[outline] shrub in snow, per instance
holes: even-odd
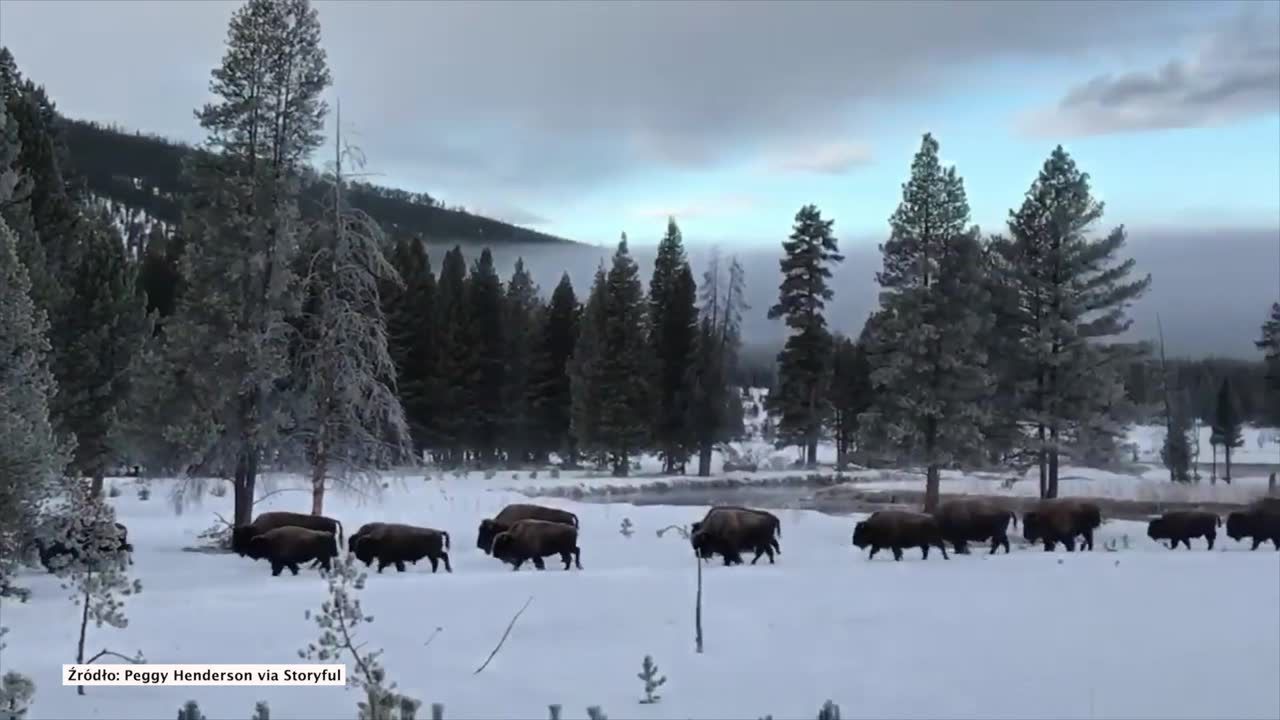
[[[216,484],[210,488],[210,493],[213,497],[220,498],[225,497],[227,490],[225,484]]]
[[[199,708],[196,700],[188,700],[182,708],[178,710],[177,720],[207,720]]]
[[[122,493],[118,486],[113,483],[108,486],[108,497],[114,498],[119,497]]]
[[[496,477],[497,471],[491,468],[484,471],[484,480],[491,480]]]
[[[644,682],[645,697],[639,701],[643,704],[653,704],[662,698],[654,692],[665,683],[668,678],[659,674],[659,670],[651,656],[647,655],[642,660],[642,671],[636,676]]]
[[[562,710],[561,705],[557,704],[550,704],[549,707],[549,716],[550,720],[560,720],[561,710]]]
[[[839,706],[835,704],[831,701],[827,700],[820,710],[817,716],[817,720],[840,720],[840,711]]]
[[[624,518],[621,523],[620,532],[623,536],[628,538],[632,536],[634,533],[633,525],[630,518]]]
[[[550,471],[550,477],[553,479],[558,479],[560,476],[560,470],[557,468],[552,468]]]
[[[142,485],[137,492],[137,496],[139,500],[144,501],[148,500],[150,496],[150,491],[148,486]]]
[[[512,480],[517,482],[520,478],[520,474],[517,472],[513,472],[512,475]]]
[[[269,707],[266,701],[260,701],[256,703],[254,714],[250,720],[270,720],[270,716]]]
[[[607,716],[599,706],[589,706],[586,710],[589,720],[608,720]]]
[[[536,480],[538,476],[538,472],[537,470],[533,470],[529,472],[530,479],[534,479]]]
[[[9,670],[0,680],[0,720],[19,720],[25,717],[35,692],[35,685],[31,679],[15,671]],[[0,627],[0,658],[6,645],[3,640],[3,636],[8,632],[8,628]]]
[[[363,645],[357,638],[360,626],[373,621],[373,616],[364,616],[357,594],[364,586],[368,574],[359,570],[355,556],[348,554],[336,560],[328,574],[328,599],[323,602],[319,613],[306,612],[305,617],[314,619],[321,632],[320,639],[297,653],[302,659],[323,662],[335,662],[348,654],[354,667],[349,675],[349,684],[364,691],[367,699],[358,703],[360,720],[412,720],[420,703],[395,692],[395,683],[386,684],[385,672],[378,661],[382,650],[362,652]]]

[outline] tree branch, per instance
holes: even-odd
[[[119,653],[105,649],[103,649],[84,663],[87,664],[91,664],[98,659],[105,656],[109,656],[118,658],[132,664],[145,664],[145,661],[140,659],[127,657]]]
[[[534,597],[531,595],[519,611],[514,615],[498,643],[485,661],[473,674],[478,674],[483,671],[500,650],[519,617],[529,605]]]

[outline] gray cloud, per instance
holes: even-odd
[[[727,214],[753,207],[758,202],[755,197],[745,194],[724,194],[698,199],[691,202],[685,201],[659,206],[647,206],[633,209],[629,214],[634,217],[643,219],[666,220],[669,216],[679,220]]]
[[[871,148],[865,144],[846,142],[834,142],[799,149],[779,154],[769,162],[769,168],[776,172],[791,172],[829,174],[843,174],[855,168],[870,164],[873,160]]]
[[[1195,27],[1217,2],[902,2],[687,2],[319,2],[324,38],[344,116],[370,159],[370,168],[456,203],[546,207],[622,175],[664,167],[698,168],[722,162],[757,159],[818,138],[835,143],[865,116],[868,103],[920,97],[935,89],[956,87],[986,63],[1081,57],[1104,50],[1161,47]],[[0,41],[12,47],[23,70],[46,86],[68,113],[192,139],[200,137],[190,111],[207,98],[208,70],[220,61],[226,22],[236,4],[207,2],[4,2],[0,4]]]
[[[1038,136],[1091,135],[1140,130],[1216,126],[1253,115],[1280,113],[1280,5],[1256,3],[1205,38],[1189,58],[1174,59],[1155,70],[1101,75],[1069,90],[1056,107],[1033,113],[1021,123],[1027,132]]]

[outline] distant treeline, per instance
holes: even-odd
[[[1252,361],[1239,359],[1210,357],[1201,359],[1172,358],[1167,361],[1170,389],[1176,394],[1175,401],[1186,402],[1193,416],[1204,423],[1211,423],[1217,406],[1217,397],[1224,380],[1228,382],[1241,421],[1255,425],[1280,425],[1280,405],[1273,401],[1268,388],[1268,366],[1264,360]],[[1163,422],[1163,386],[1161,382],[1159,359],[1148,359],[1131,364],[1125,380],[1126,396],[1140,409],[1140,419],[1151,422]]]

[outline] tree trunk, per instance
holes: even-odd
[[[311,514],[315,516],[321,516],[323,513],[323,505],[325,489],[325,481],[326,469],[325,464],[322,462],[316,464],[313,470],[313,474],[311,479],[312,487],[312,503]]]
[[[256,459],[252,450],[246,448],[241,450],[237,463],[233,485],[233,495],[234,509],[233,522],[236,526],[249,524],[252,520],[252,512],[254,500],[256,481]]]
[[[98,468],[93,471],[91,483],[91,496],[95,498],[101,498],[103,495],[104,479],[105,474],[101,468]]]
[[[81,624],[80,628],[77,652],[77,664],[83,664],[84,660],[84,651],[86,639],[87,627],[89,619],[89,608],[90,600],[89,593],[85,592],[81,598],[82,610]],[[77,687],[77,694],[81,695],[85,694],[84,686],[81,685]],[[86,579],[86,584],[91,580],[92,572],[89,572],[89,575]]]
[[[703,650],[702,609],[702,559],[695,553],[695,562],[697,570],[697,586],[695,606],[695,649],[696,653],[701,654]],[[1272,478],[1274,481],[1274,473]]]
[[[1232,447],[1229,442],[1224,444],[1224,472],[1223,479],[1225,483],[1230,484],[1231,482],[1231,451]]]
[[[1038,426],[1038,437],[1040,446],[1037,452],[1037,461],[1039,481],[1039,495],[1041,499],[1047,498],[1047,454],[1045,448],[1046,433],[1043,425]]]
[[[1050,427],[1049,432],[1051,443],[1048,453],[1048,484],[1046,497],[1051,499],[1058,497],[1059,464],[1059,458],[1058,439],[1059,435],[1057,427]]]
[[[698,476],[703,477],[709,477],[711,473],[712,447],[711,443],[704,443],[699,447],[698,468]]]
[[[1211,479],[1211,484],[1216,484],[1216,478],[1217,480],[1216,471],[1216,444],[1211,444],[1212,452]]]
[[[807,454],[806,465],[809,469],[813,469],[817,467],[817,459],[816,455],[818,443],[816,439],[811,439],[807,446]]]
[[[931,513],[935,511],[939,503],[940,483],[940,467],[935,463],[928,466],[927,471],[926,488],[924,502],[924,512]]]

